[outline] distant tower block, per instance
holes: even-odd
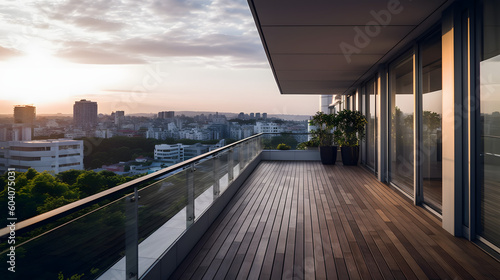
[[[115,118],[115,125],[119,126],[123,124],[124,116],[124,111],[116,111],[114,116]]]
[[[16,133],[16,136],[13,136],[13,139],[22,140],[31,140],[31,138],[34,134],[34,125],[36,117],[36,107],[29,105],[18,105],[14,107],[14,123],[20,125],[15,125],[16,128],[12,131],[19,131],[19,133]]]
[[[98,121],[98,107],[97,102],[93,102],[89,100],[83,99],[75,102],[73,109],[73,115],[74,125],[78,127],[82,127],[86,128],[95,127]]]
[[[162,111],[158,113],[158,118],[161,119],[173,119],[175,116],[175,112],[173,111]]]
[[[18,123],[27,124],[33,125],[35,121],[36,115],[36,108],[35,106],[25,105],[18,105],[14,107],[14,123]]]

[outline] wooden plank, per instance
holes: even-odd
[[[252,193],[248,187],[252,185],[252,183],[262,180],[262,176],[272,171],[262,167],[260,168],[256,168],[255,173],[259,175],[252,178],[247,182],[247,187],[243,186],[219,216],[214,222],[207,232],[197,244],[171,277],[171,279],[183,279],[191,277],[195,270],[187,269],[190,267],[196,267],[200,266],[201,262],[208,253],[211,246],[207,244],[216,239],[214,237],[218,236],[223,229],[231,219],[242,204],[244,200],[239,200],[240,198],[244,198],[252,194]]]
[[[292,163],[289,172],[286,176],[288,190],[287,191],[286,201],[284,207],[283,216],[281,226],[279,231],[279,235],[277,245],[275,252],[274,264],[273,262],[270,278],[273,279],[279,279],[284,273],[284,268],[285,256],[287,245],[287,239],[288,235],[296,236],[294,234],[296,221],[294,221],[293,208],[292,206],[294,197],[295,189],[295,183],[294,179],[297,171],[296,169],[298,164],[296,163]],[[294,272],[288,271],[288,275]],[[291,244],[293,245],[293,241]]]
[[[284,188],[278,204],[274,218],[274,224],[273,222],[271,233],[263,261],[262,267],[259,276],[260,279],[269,279],[271,275],[274,266],[283,266],[284,251],[284,247],[279,251],[278,241],[281,231],[286,235],[288,230],[288,219],[285,219],[285,208],[287,204],[287,199],[290,193],[292,192],[290,186],[290,179],[292,175],[291,169],[292,165],[288,163],[281,173],[281,180],[280,185]],[[278,255],[281,259],[275,259]],[[289,204],[287,208],[291,208]]]
[[[273,217],[275,216],[277,209],[277,204],[279,203],[283,189],[278,183],[281,178],[275,178],[275,180],[271,181],[272,191],[270,200],[266,206],[266,216],[261,219],[259,226],[262,230],[259,235],[255,235],[251,243],[241,268],[238,274],[237,278],[251,278],[252,276],[258,278],[263,262],[267,246],[268,245],[271,232],[274,221]],[[284,163],[277,163],[280,167],[277,172],[280,173],[283,167]]]
[[[215,243],[213,243],[212,248],[201,263],[201,267],[206,269],[205,273],[201,268],[201,272],[195,271],[195,275],[200,275],[206,273],[209,277],[213,277],[216,273],[220,266],[224,257],[227,253],[238,231],[245,220],[246,214],[248,214],[248,208],[252,205],[255,200],[251,198],[256,197],[254,192],[254,196],[250,196],[249,199],[245,199],[243,204],[247,206],[238,211],[238,215],[234,215],[234,219],[225,227],[218,237]]]
[[[317,203],[318,214],[319,218],[319,229],[321,237],[321,242],[323,250],[324,259],[324,263],[326,271],[326,279],[338,279],[336,266],[335,259],[332,246],[333,242],[330,238],[329,230],[327,221],[329,220],[332,221],[331,214],[324,207],[328,208],[328,204],[326,199],[327,193],[326,191],[330,186],[329,182],[327,178],[324,173],[324,169],[322,166],[318,166],[317,174],[318,182],[318,187],[315,192],[315,199]],[[338,249],[338,244],[336,245]]]
[[[292,185],[293,189],[290,209],[288,230],[288,234],[285,241],[285,253],[282,267],[273,268],[271,278],[274,279],[282,278],[283,279],[291,279],[294,275],[294,260],[295,248],[297,225],[298,211],[299,191],[299,187],[302,183],[303,169],[303,163],[299,162],[295,164],[294,174],[295,174],[293,183]],[[280,242],[282,242],[282,236],[280,236]]]
[[[302,279],[306,278],[319,279],[383,279],[461,278],[500,279],[500,264],[468,241],[454,237],[442,229],[439,219],[423,209],[414,205],[392,188],[376,180],[372,174],[359,167],[324,166],[317,162],[262,162],[173,275],[170,279],[279,279]]]
[[[299,174],[299,185],[297,205],[297,222],[295,242],[294,249],[294,257],[293,276],[299,279],[304,279],[305,271],[305,264],[304,260],[305,248],[305,224],[304,219],[305,215],[304,202],[305,185],[307,181],[307,173],[310,172],[310,165],[306,166],[305,165]]]

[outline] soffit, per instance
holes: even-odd
[[[248,0],[276,80],[282,94],[347,94],[380,63],[386,62],[388,58],[406,45],[421,32],[418,27],[429,21],[435,21],[449,1],[444,0],[398,1],[376,1],[372,0],[342,1],[315,0],[311,1],[283,0]]]

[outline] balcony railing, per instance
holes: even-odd
[[[201,215],[225,192],[228,187],[262,151],[261,133],[221,148],[110,189],[16,224],[15,229],[7,227],[0,230],[1,246],[0,262],[5,265],[15,266],[16,273],[11,273],[5,267],[0,273],[0,279],[57,279],[61,277],[74,279],[139,279],[173,245],[186,230],[196,224]],[[15,244],[9,243],[9,237],[15,240]]]

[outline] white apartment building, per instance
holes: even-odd
[[[16,141],[9,141],[0,143],[0,174],[6,171],[10,168],[15,168],[16,171],[25,172],[31,167],[39,172],[48,171],[54,174],[73,169],[84,170],[83,159],[83,140],[53,139],[50,140]]]
[[[175,144],[171,145],[167,144],[161,144],[159,145],[155,145],[154,155],[154,159],[163,161],[170,166],[180,162],[184,161],[184,148],[182,144]]]
[[[159,160],[166,163],[169,166],[200,155],[219,148],[225,146],[225,140],[223,139],[214,145],[206,145],[198,143],[193,145],[173,144],[174,145],[165,144],[155,145],[154,158],[155,160]]]
[[[270,122],[256,122],[256,124],[254,127],[254,132],[257,133],[278,133],[282,132],[282,131],[278,125],[278,124]]]

